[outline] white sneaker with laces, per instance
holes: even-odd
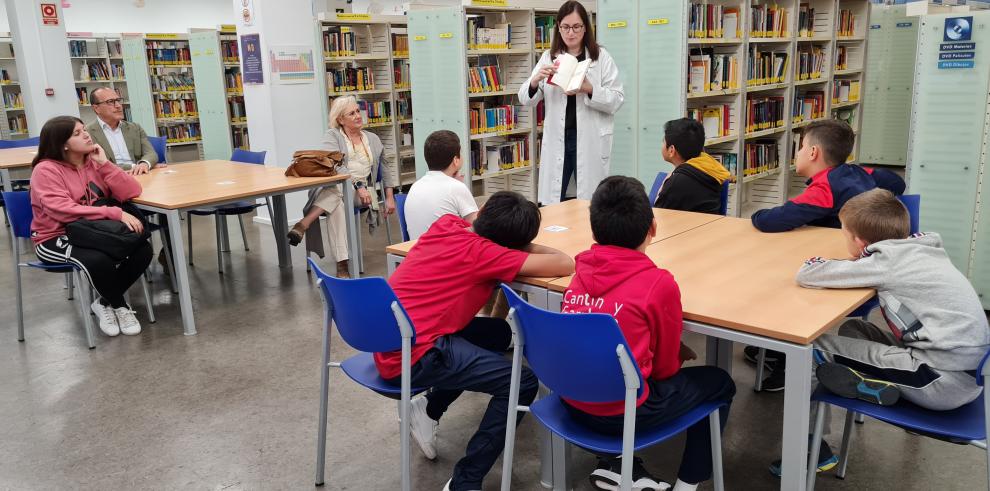
[[[410,400],[410,431],[413,437],[420,447],[427,459],[432,460],[437,458],[436,443],[438,427],[438,422],[429,417],[426,412],[427,400],[425,397],[418,397]]]
[[[99,327],[104,334],[111,337],[119,335],[121,331],[116,317],[114,313],[114,309],[109,306],[105,306],[101,304],[99,298],[91,304],[91,309],[99,321]]]
[[[448,480],[443,489],[443,491],[450,491],[450,486],[452,482],[452,479]],[[480,491],[479,489],[478,491]]]
[[[113,309],[113,311],[118,321],[120,332],[126,335],[138,335],[141,331],[141,326],[135,315],[135,312],[125,305],[124,307]]]

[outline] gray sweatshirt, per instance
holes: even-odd
[[[891,330],[911,351],[911,356],[936,369],[954,371],[975,370],[990,344],[990,327],[977,294],[965,276],[954,267],[943,248],[940,236],[934,233],[922,233],[906,239],[881,241],[867,246],[862,257],[854,260],[829,260],[814,258],[807,260],[797,274],[796,280],[802,287],[823,288],[848,288],[867,287],[876,289],[884,316]]]

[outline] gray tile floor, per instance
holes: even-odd
[[[199,335],[183,336],[176,300],[158,275],[153,286],[158,324],[146,324],[141,336],[108,338],[100,334],[96,350],[87,350],[77,311],[66,299],[60,275],[26,271],[26,342],[18,344],[8,231],[0,228],[0,297],[5,299],[0,312],[0,489],[88,489],[111,490],[154,489],[234,490],[305,489],[313,486],[319,382],[321,304],[311,276],[306,274],[301,249],[294,249],[293,270],[278,269],[270,227],[247,225],[251,252],[244,251],[233,223],[225,276],[217,275],[213,225],[209,219],[195,219],[196,266],[190,270]],[[920,438],[870,420],[854,430],[853,459],[847,479],[841,482],[828,474],[820,476],[818,489],[986,489],[985,454],[979,449]],[[337,372],[332,378],[327,490],[397,489],[399,453],[395,403],[353,385]],[[733,375],[739,387],[723,442],[728,489],[777,489],[778,482],[765,470],[768,463],[778,457],[782,395],[752,393],[753,368],[743,362],[738,346]],[[414,490],[441,490],[488,400],[468,393],[447,413],[440,427],[439,460],[429,463],[413,448]],[[538,453],[533,420],[527,417],[519,431],[512,489],[538,490]],[[643,453],[647,467],[664,479],[674,480],[683,441],[677,439]],[[384,232],[365,239],[368,274],[384,274]],[[577,490],[591,489],[585,477],[593,465],[592,457],[575,450],[571,472]],[[486,481],[485,490],[498,490],[501,468],[496,465]],[[351,352],[335,337],[333,352],[338,359]],[[700,353],[704,339],[689,336],[688,342]],[[141,319],[145,321],[138,289],[133,296]],[[837,417],[832,440],[838,440],[842,418]],[[321,262],[333,271],[331,260]]]

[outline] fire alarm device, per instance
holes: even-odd
[[[55,93],[53,88],[46,88],[45,91],[45,95],[48,96],[54,96],[55,94]]]

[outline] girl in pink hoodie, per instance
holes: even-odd
[[[132,335],[140,333],[141,326],[124,299],[124,293],[144,272],[150,262],[152,254],[150,243],[145,242],[123,261],[117,261],[100,250],[73,247],[64,232],[66,224],[83,218],[93,220],[106,219],[122,221],[132,231],[142,233],[143,227],[141,220],[117,207],[92,206],[98,197],[93,189],[99,189],[102,194],[123,202],[141,195],[141,185],[108,160],[102,148],[95,144],[78,118],[60,115],[48,121],[41,130],[38,152],[32,164],[31,199],[33,214],[31,232],[36,254],[43,262],[51,264],[73,264],[84,272],[100,296],[90,307],[100,320],[100,329],[110,337],[122,333]]]

